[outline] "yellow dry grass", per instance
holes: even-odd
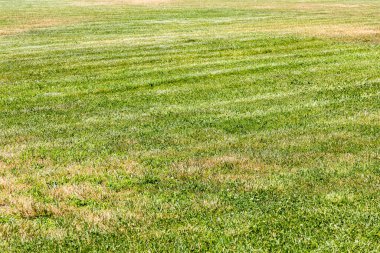
[[[3,27],[0,27],[0,36],[3,35],[12,35],[20,33],[27,32],[32,30],[39,29],[54,27],[65,25],[67,25],[75,23],[75,20],[56,18],[36,18],[32,20],[25,19],[21,24],[16,24]]]
[[[380,29],[375,27],[358,26],[354,26],[349,24],[325,24],[321,25],[317,25],[301,26],[293,27],[284,30],[293,33],[309,35],[316,36],[341,37],[354,37],[358,38],[363,36],[366,37],[370,36],[380,38]]]

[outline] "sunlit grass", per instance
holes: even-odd
[[[380,236],[379,192],[380,174],[380,53],[379,46],[380,4],[374,0],[328,1],[230,1],[224,0],[138,1],[122,0],[8,1],[0,0],[0,247],[2,252],[38,252],[73,251],[96,252],[185,251],[264,251],[378,251]]]

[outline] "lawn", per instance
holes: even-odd
[[[335,252],[380,252],[380,0],[85,0],[0,0],[0,252]]]

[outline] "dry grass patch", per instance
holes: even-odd
[[[380,39],[380,29],[375,27],[369,27],[345,24],[335,24],[327,25],[329,24],[320,25],[302,26],[292,27],[291,30],[293,32],[310,35],[320,36],[337,37],[347,37],[360,38],[364,36],[375,36]]]
[[[5,162],[0,160],[0,169],[2,169],[3,170],[8,168],[9,166],[9,164]],[[1,154],[0,154],[1,157],[3,155]]]
[[[66,200],[72,198],[76,198],[84,200],[87,199],[91,199],[95,200],[100,201],[108,196],[109,196],[108,193],[104,187],[99,185],[96,186],[84,183],[85,184],[75,185],[65,185],[54,188],[50,190],[50,193],[52,197],[61,201]]]
[[[137,162],[133,160],[129,160],[117,158],[110,158],[105,165],[101,165],[106,168],[108,174],[113,173],[123,172],[131,175],[138,176],[144,175],[143,174],[144,170],[142,166]]]
[[[269,167],[269,166],[263,163],[257,162],[247,157],[236,155],[225,155],[221,156],[217,156],[208,158],[194,159],[184,162],[179,163],[174,165],[173,168],[177,171],[184,174],[189,174],[189,175],[201,172],[204,173],[208,171],[212,171],[212,169],[224,169],[227,171],[231,170],[235,172],[238,171],[246,171],[250,172],[255,171],[262,171]]]
[[[47,230],[46,237],[50,239],[57,240],[63,240],[67,235],[67,231],[65,229],[59,228],[51,228]]]
[[[25,184],[21,183],[19,183],[17,179],[13,177],[7,176],[5,177],[0,177],[0,192],[3,196],[3,194],[9,195],[10,194],[19,192],[24,191],[29,188],[29,186]]]
[[[62,206],[56,206],[52,204],[47,204],[38,202],[31,197],[19,196],[9,196],[8,203],[5,207],[7,211],[6,213],[10,215],[14,215],[29,219],[41,217],[50,217],[54,216],[58,217],[61,216],[68,211],[66,207]]]
[[[98,228],[102,230],[103,231],[112,231],[114,228],[114,224],[117,223],[117,216],[114,212],[110,210],[92,211],[85,209],[81,210],[77,210],[76,215],[77,219],[78,218],[77,222],[80,222],[80,220],[84,221],[85,223]],[[78,227],[80,227],[79,223],[77,223]]]
[[[73,164],[55,171],[54,174],[57,176],[65,176],[69,178],[73,178],[79,176],[98,176],[100,177],[106,175],[116,175],[120,173],[137,176],[142,175],[143,169],[139,163],[135,161],[116,158],[111,158],[103,163],[94,166],[90,165],[83,165]]]
[[[16,145],[7,145],[0,148],[0,158],[2,157],[6,159],[13,160],[17,157],[19,157],[21,154],[28,146],[26,143],[19,143]],[[0,168],[1,166],[1,160],[0,162]]]
[[[304,22],[303,24],[295,23],[286,23],[278,24],[275,26],[269,25],[265,25],[261,27],[254,27],[243,25],[238,29],[235,30],[234,33],[261,32],[266,32],[284,34],[293,34],[303,36],[308,36],[326,38],[338,39],[338,40],[351,42],[352,41],[367,41],[376,43],[380,42],[380,26],[371,26],[356,24],[315,24]]]
[[[249,190],[266,187],[258,183],[259,179],[267,178],[268,175],[275,170],[280,170],[280,167],[274,164],[266,164],[262,162],[256,161],[250,158],[237,155],[226,155],[222,156],[192,160],[174,165],[173,170],[175,170],[177,177],[183,180],[189,180],[189,178],[198,177],[202,178],[202,180],[210,180],[219,184],[223,184],[227,182],[234,182],[238,181],[244,184],[244,189]],[[205,206],[210,205],[210,207],[215,204],[213,201],[205,203]]]
[[[0,36],[3,35],[13,35],[15,34],[27,32],[38,29],[48,28],[66,25],[73,24],[75,23],[75,20],[62,19],[58,18],[43,18],[39,19],[29,20],[26,17],[25,20],[29,23],[25,23],[10,25],[11,26],[0,27]]]

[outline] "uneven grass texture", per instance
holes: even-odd
[[[264,0],[150,0],[0,0],[0,252],[7,252],[276,252],[380,252],[380,1],[374,0]]]

